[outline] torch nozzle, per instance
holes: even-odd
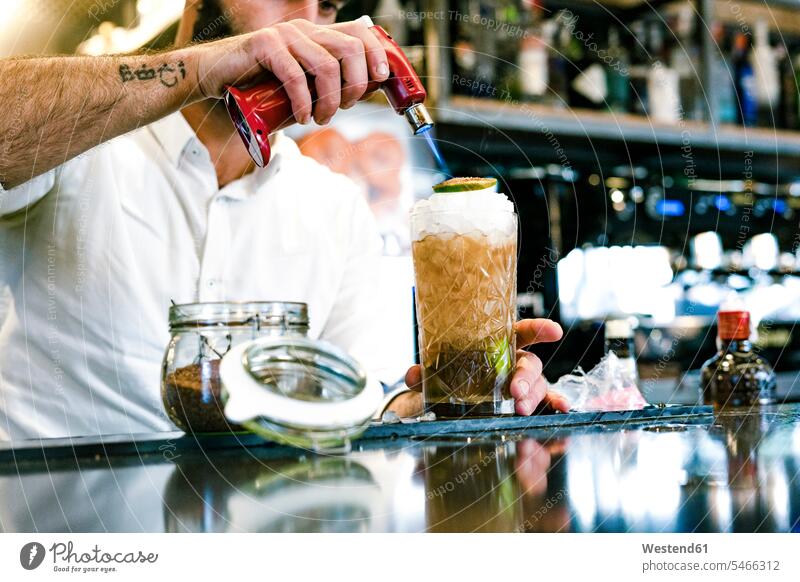
[[[415,135],[428,130],[433,126],[433,121],[424,104],[420,103],[413,105],[405,110],[404,114]]]

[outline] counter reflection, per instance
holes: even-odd
[[[348,457],[315,457],[264,463],[254,459],[244,464],[238,457],[222,459],[195,458],[178,460],[164,491],[164,529],[169,532],[318,532],[323,533],[378,532],[390,529],[389,483],[381,484],[378,479],[387,470],[403,468],[402,454],[387,465],[385,455],[375,453]]]
[[[773,412],[766,411],[745,415],[721,416],[713,427],[683,426],[665,426],[633,431],[571,436],[564,466],[572,526],[575,531],[713,532],[796,531],[800,520],[800,486],[798,470],[800,427],[781,421]]]
[[[800,427],[796,405],[720,413],[711,425],[655,424],[624,427],[592,427],[463,438],[368,442],[363,449],[344,456],[299,455],[290,449],[261,448],[189,453],[174,457],[125,457],[59,465],[0,467],[0,531],[337,532],[663,532],[800,532]]]

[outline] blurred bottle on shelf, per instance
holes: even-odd
[[[553,46],[549,52],[548,66],[549,86],[554,107],[565,108],[569,106],[569,85],[571,73],[574,69],[575,65],[572,59],[575,58],[572,50],[573,40],[567,20],[567,15],[565,11],[560,11],[556,17],[547,22],[551,29],[546,35],[550,34],[553,39]]]
[[[453,67],[454,81],[452,87],[454,93],[476,97],[496,98],[498,91],[497,81],[502,80],[503,68],[502,58],[498,57],[498,35],[487,33],[485,22],[496,22],[496,4],[489,0],[463,0],[453,6],[453,12],[459,15],[455,20],[455,33],[453,39]]]
[[[795,100],[796,104],[794,115],[796,122],[793,129],[800,129],[800,94],[797,93],[800,92],[800,52],[789,58],[793,64],[790,68],[791,71],[794,76],[794,83],[787,83],[788,86],[786,90],[792,93],[792,99]]]
[[[627,50],[621,43],[618,29],[612,26],[609,30],[609,37],[607,53],[608,59],[606,73],[608,92],[608,108],[615,112],[628,112],[631,106],[630,99],[631,90],[630,71],[631,62]]]
[[[677,37],[677,44],[670,53],[670,60],[671,66],[677,73],[679,80],[679,86],[680,100],[683,111],[683,118],[693,120],[702,120],[705,116],[704,100],[701,81],[703,68],[700,62],[699,48],[694,38],[695,22],[694,8],[688,3],[682,6],[679,10],[673,26],[673,32]]]
[[[776,52],[770,44],[768,27],[766,20],[760,19],[754,25],[754,41],[749,56],[754,75],[755,95],[757,106],[757,124],[763,126],[776,126],[778,119],[777,107],[781,88]]]
[[[581,97],[575,94],[573,83],[585,65],[585,54],[584,45],[576,38],[576,27],[577,17],[566,11],[562,11],[555,20],[559,25],[557,32],[558,45],[556,51],[559,55],[557,61],[560,66],[557,82],[562,100],[572,106],[586,106]]]
[[[552,38],[544,38],[545,30],[551,31],[552,27],[545,27],[542,18],[543,10],[540,2],[533,0],[524,0],[523,5],[523,20],[525,29],[518,56],[519,78],[520,91],[523,99],[536,102],[542,102],[546,100],[548,89],[549,74],[548,67],[548,46],[552,46]]]
[[[778,55],[781,87],[779,103],[779,111],[780,125],[784,128],[794,130],[798,129],[800,122],[800,113],[797,108],[800,104],[798,97],[798,88],[796,74],[796,66],[800,63],[793,61],[790,54],[785,45],[781,45],[778,50]]]
[[[472,39],[470,24],[461,19],[457,19],[452,27],[453,32],[452,43],[452,57],[453,79],[451,89],[454,94],[476,96],[470,82],[476,81],[477,61],[476,49]],[[462,1],[454,7],[458,10],[463,9],[464,5]]]
[[[518,60],[522,42],[526,36],[524,5],[518,0],[495,0],[495,14],[498,21],[493,24],[498,28],[495,58],[497,68],[496,81],[499,90],[495,92],[494,98],[504,100],[521,98]],[[505,35],[501,31],[506,31]]]
[[[455,94],[464,94],[472,96],[479,96],[473,81],[477,82],[476,76],[477,66],[477,57],[474,46],[471,41],[465,38],[462,38],[455,41],[453,47],[453,56],[454,78],[460,81],[453,83],[452,89]]]
[[[682,112],[680,98],[678,72],[670,66],[671,59],[668,46],[664,39],[664,31],[660,22],[653,22],[650,29],[650,41],[651,53],[655,58],[650,68],[647,80],[648,106],[648,114],[651,120],[661,123],[676,123],[682,118]]]
[[[465,14],[473,15],[477,13],[479,17],[477,22],[471,19],[473,31],[472,37],[476,52],[476,78],[487,87],[489,94],[493,93],[499,77],[498,73],[502,72],[501,62],[497,57],[497,44],[499,39],[498,35],[487,32],[481,22],[497,22],[496,4],[491,0],[471,0],[468,4],[470,9]],[[477,11],[473,7],[477,3]]]
[[[639,378],[635,355],[633,328],[628,318],[616,318],[614,319],[608,319],[605,323],[605,353],[613,352],[619,358],[621,367],[623,368],[625,376],[635,384],[638,384]]]
[[[712,60],[711,70],[712,80],[712,87],[705,89],[706,98],[712,102],[712,107],[716,115],[716,123],[733,124],[737,122],[737,107],[734,83],[734,74],[726,56],[730,53],[729,47],[726,42],[725,32],[721,23],[715,22],[712,29],[712,33],[714,41],[714,49],[711,56]]]
[[[631,60],[630,75],[632,112],[641,115],[648,115],[648,75],[650,67],[650,56],[648,52],[647,28],[643,20],[637,20],[632,23],[631,28],[633,44],[633,49],[631,53]]]
[[[758,119],[758,103],[756,93],[755,77],[750,57],[750,44],[748,36],[742,32],[738,32],[735,36],[732,59],[734,74],[734,82],[738,104],[738,120],[741,125],[748,126],[756,126]]]

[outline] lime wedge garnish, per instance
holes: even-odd
[[[498,376],[502,376],[508,374],[512,371],[513,364],[512,359],[512,352],[507,337],[491,342],[487,349],[489,360]]]
[[[495,187],[497,183],[497,179],[491,178],[465,177],[460,178],[452,178],[433,186],[433,190],[437,193],[448,193],[483,190]]]

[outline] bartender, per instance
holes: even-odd
[[[173,51],[127,56],[0,59],[0,185],[0,285],[11,289],[11,305],[0,330],[0,440],[172,430],[160,402],[160,364],[168,338],[166,315],[170,302],[242,301],[263,298],[308,302],[312,327],[309,335],[333,342],[363,361],[370,370],[380,369],[380,336],[392,330],[381,329],[372,284],[381,245],[370,211],[353,183],[302,155],[293,141],[281,133],[271,136],[273,159],[263,170],[254,166],[219,100],[226,85],[247,83],[267,69],[283,82],[298,122],[325,125],[339,108],[351,108],[365,92],[369,80],[384,81],[389,73],[386,55],[372,33],[361,22],[334,23],[342,3],[335,0],[188,0]],[[538,357],[520,350],[512,388],[518,414],[529,414],[547,397]],[[545,319],[518,322],[518,346],[560,339],[561,328]],[[397,410],[411,410],[419,405],[418,395],[410,391],[394,399]],[[411,388],[419,388],[420,369],[413,367],[405,378]],[[312,102],[305,75],[313,75],[318,98]],[[567,405],[553,397],[550,405],[563,409]]]

